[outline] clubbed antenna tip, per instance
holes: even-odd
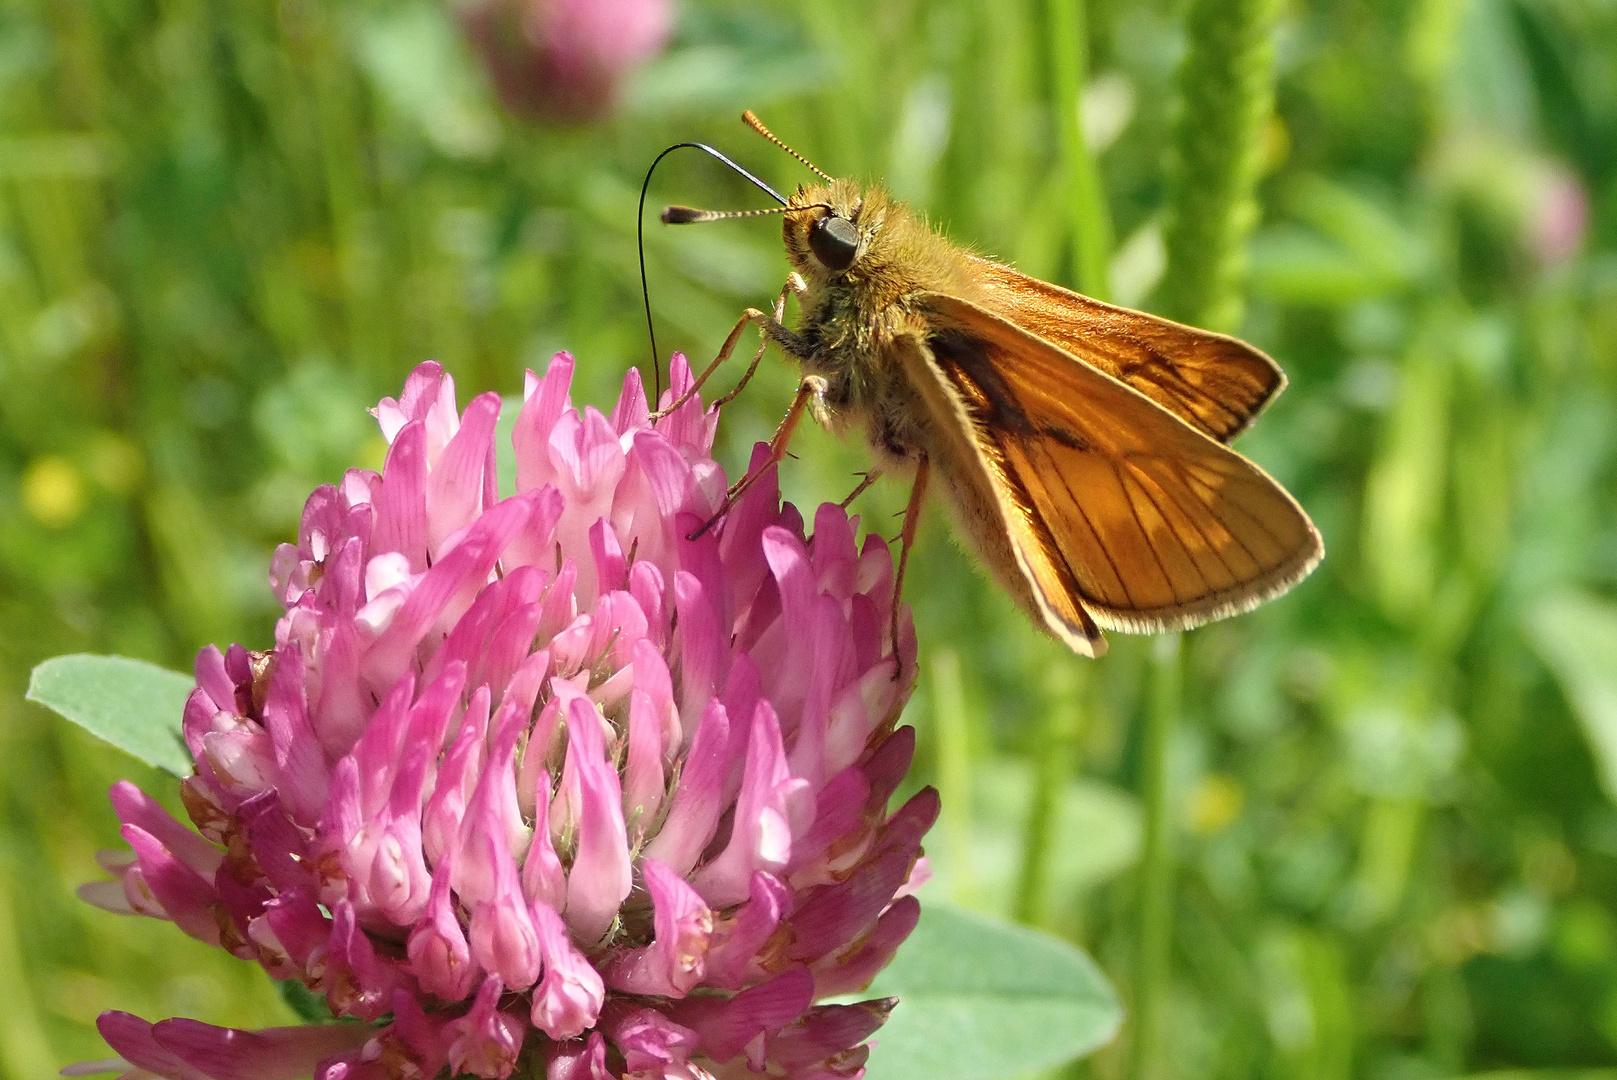
[[[712,212],[685,206],[667,206],[661,214],[661,221],[666,224],[681,224],[701,222],[709,219]]]

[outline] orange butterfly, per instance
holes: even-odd
[[[709,147],[702,146],[777,198],[780,209],[723,213],[670,206],[662,220],[678,224],[781,212],[786,253],[795,270],[770,315],[750,308],[697,385],[730,355],[744,326],[755,322],[804,372],[800,388],[770,447],[777,462],[805,410],[834,432],[863,426],[881,471],[914,474],[897,582],[899,588],[932,467],[940,471],[945,501],[984,563],[1035,620],[1083,656],[1105,653],[1104,629],[1143,634],[1184,629],[1250,609],[1298,584],[1324,556],[1321,537],[1297,502],[1259,467],[1227,447],[1286,382],[1271,358],[1239,340],[1086,298],[967,251],[936,233],[878,186],[831,178],[785,146],[748,111],[745,121],[824,180],[784,198]],[[803,316],[795,331],[781,323],[789,292],[798,293]],[[738,482],[731,501],[756,477]]]

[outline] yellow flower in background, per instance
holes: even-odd
[[[79,470],[68,460],[58,455],[45,455],[35,459],[22,474],[21,495],[24,508],[39,523],[49,528],[63,528],[77,520],[85,508],[85,486]]]
[[[1198,835],[1211,835],[1224,829],[1239,816],[1244,805],[1244,790],[1236,779],[1226,774],[1214,773],[1201,778],[1191,793],[1186,808],[1188,823],[1191,830]]]

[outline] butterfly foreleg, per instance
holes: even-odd
[[[917,532],[928,484],[930,467],[928,455],[920,452],[917,456],[916,470],[900,536],[901,549],[895,576],[890,616],[890,637],[896,664],[893,680],[897,681],[903,673],[903,663],[899,648],[899,631],[902,591],[908,562]]]
[[[770,441],[768,458],[760,467],[747,473],[728,490],[722,503],[712,517],[687,538],[692,541],[698,539],[723,518],[752,485],[785,457],[790,440],[811,401],[824,393],[826,384],[823,378],[816,376],[805,376],[800,383],[792,402]]]
[[[846,510],[856,498],[871,486],[881,477],[882,473],[880,469],[871,469],[862,474],[862,479],[849,495],[838,504],[841,509]]]
[[[808,289],[800,275],[795,271],[790,274],[773,307],[772,318],[754,309],[749,309],[746,316],[747,320],[759,324],[762,333],[760,343],[746,371],[732,390],[714,401],[714,407],[722,407],[739,395],[754,376],[765,353],[768,342],[771,338],[770,327],[781,327],[785,312],[785,302],[788,295],[794,293],[800,296]]]
[[[755,308],[747,309],[732,328],[716,356],[697,377],[689,388],[664,407],[652,412],[650,419],[653,423],[679,409],[694,397],[720,366],[732,356],[741,334],[749,324],[756,323],[764,329],[763,338],[747,370],[733,389],[713,402],[713,407],[719,408],[733,400],[751,380],[764,354],[769,338],[768,325],[780,325],[784,317],[786,297],[794,293],[800,294],[807,289],[799,273],[793,272],[788,277],[773,306],[772,316]]]

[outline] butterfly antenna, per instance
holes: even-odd
[[[653,405],[661,398],[661,369],[649,296],[644,248],[644,207],[651,178],[658,164],[673,151],[685,148],[698,149],[708,154],[766,193],[781,205],[782,211],[787,207],[787,200],[768,184],[716,149],[706,144],[691,142],[682,142],[666,148],[654,159],[646,174],[640,195],[637,222],[637,241],[642,292],[650,342],[654,375]]]
[[[686,206],[676,205],[665,207],[660,219],[666,224],[684,224],[757,217],[790,213],[818,208],[832,209],[829,203],[811,203],[802,205],[733,211],[704,210]]]
[[[833,183],[833,178],[785,143],[771,132],[750,109],[743,112],[742,119],[748,126],[787,153],[828,183]]]

